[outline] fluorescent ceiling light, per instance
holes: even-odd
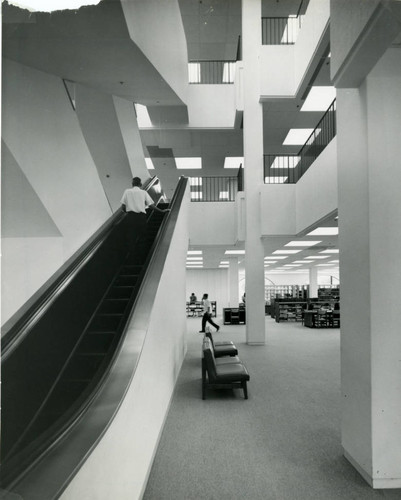
[[[203,267],[203,263],[188,263],[187,262],[186,267]]]
[[[321,241],[291,241],[285,245],[286,247],[289,246],[294,246],[294,247],[298,246],[303,247],[307,247],[315,245],[319,243],[321,243]]]
[[[266,260],[265,258],[265,264],[267,263],[269,264],[273,264],[279,262],[276,260]]]
[[[135,104],[135,108],[137,117],[138,128],[146,128],[153,127],[148,111],[146,106],[139,104]]]
[[[229,192],[227,191],[220,191],[219,195],[219,199],[222,200],[228,200],[229,198]]]
[[[67,9],[72,10],[78,9],[83,6],[96,5],[101,1],[99,0],[18,0],[10,2],[19,7],[27,9],[32,12],[48,12]]]
[[[316,267],[323,266],[334,267],[336,267],[331,264],[327,263],[322,263],[320,264],[316,264]]]
[[[228,268],[229,266],[225,264],[221,264],[220,263],[219,268]]]
[[[311,89],[300,111],[326,111],[336,97],[336,91],[335,87],[329,86],[315,86],[311,88]]]
[[[154,165],[151,158],[145,158],[145,160],[146,166],[148,170],[151,169],[155,169]]]
[[[284,267],[299,267],[302,265],[300,264],[285,264]]]
[[[311,263],[314,261],[310,260],[296,260],[298,261],[294,261],[294,263],[301,264]]]
[[[187,256],[187,261],[202,261],[203,259],[203,257],[191,257]]]
[[[339,250],[337,249],[329,249],[322,251],[319,253],[326,254],[338,254],[339,252]]]
[[[339,260],[331,260],[333,261],[328,261],[331,263],[339,263]]]
[[[274,254],[295,254],[300,252],[303,250],[277,250],[272,253]]]
[[[266,176],[265,179],[265,183],[270,184],[282,184],[286,182],[288,178],[289,177],[281,176]]]
[[[284,169],[295,168],[299,162],[301,158],[300,156],[276,156],[274,161],[270,166],[271,169]]]
[[[265,260],[272,259],[277,259],[275,260],[279,259],[280,260],[288,258],[287,256],[280,256],[276,255],[273,257],[265,257]]]
[[[228,266],[229,262],[230,261],[221,261],[220,264],[227,264]]]
[[[290,129],[283,143],[283,145],[301,145],[305,144],[307,140],[314,130],[315,129],[306,128],[308,129]]]
[[[270,262],[269,264],[265,263],[264,266],[265,267],[270,267]]]
[[[177,169],[201,169],[202,167],[202,158],[198,157],[189,157],[185,158],[175,158],[175,161]]]
[[[191,199],[200,200],[203,198],[203,193],[198,191],[190,191]]]
[[[224,168],[240,169],[239,168],[240,166],[244,164],[244,157],[225,157],[224,164]]]
[[[198,255],[202,254],[202,250],[188,250],[187,253],[189,255]]]
[[[338,235],[338,227],[320,227],[308,233],[308,236],[323,236],[328,235],[326,236]]]
[[[321,256],[310,256],[306,257],[306,259],[310,259],[314,260],[315,259],[319,259],[328,258],[328,256],[323,256],[319,255]]]
[[[190,177],[189,180],[190,186],[202,186],[203,178],[201,177]]]
[[[225,253],[227,255],[241,255],[245,254],[245,250],[226,250]]]

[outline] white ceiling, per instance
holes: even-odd
[[[78,82],[127,99],[133,102],[151,106],[154,114],[165,105],[176,114],[176,123],[185,118],[185,106],[130,38],[121,6],[120,0],[103,0],[99,5],[83,8],[78,11],[63,11],[50,14],[42,13],[32,14],[3,3],[3,56],[72,81]],[[167,196],[171,195],[179,176],[224,176],[228,173],[223,168],[225,156],[243,156],[242,129],[223,130],[177,129],[170,125],[168,129],[142,130],[141,135],[144,149],[153,159],[157,174],[165,185]],[[186,34],[189,60],[236,60],[238,40],[241,33],[241,0],[179,0],[184,29]],[[293,99],[282,99],[270,100],[263,103],[264,143],[264,154],[291,154],[299,152],[299,146],[283,146],[283,141],[290,128],[314,128],[323,113],[299,112],[310,84],[330,85],[328,50],[328,41],[324,39],[298,96]],[[284,16],[297,13],[302,0],[262,0],[262,16]],[[174,157],[202,157],[203,170],[177,170]],[[212,267],[218,266],[225,249],[205,247],[205,265]],[[282,246],[285,242],[270,238],[265,243],[267,255],[272,245]],[[336,247],[338,241],[334,238],[323,242]],[[297,260],[308,251],[297,255]]]

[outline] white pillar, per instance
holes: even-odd
[[[371,485],[377,488],[401,488],[401,394],[400,390],[401,372],[400,298],[401,268],[401,205],[400,201],[401,171],[400,165],[401,151],[400,129],[401,117],[401,50],[390,48],[358,89],[337,89],[339,228],[341,271],[341,335],[342,357],[341,361],[342,409],[342,443],[345,455]]]
[[[229,278],[229,307],[238,307],[239,303],[239,271],[238,258],[236,257],[227,259],[229,260],[228,280]]]
[[[309,297],[312,298],[318,297],[318,270],[316,266],[314,266],[309,269]]]
[[[244,162],[246,235],[245,242],[246,256],[245,260],[246,280],[246,335],[248,344],[265,344],[264,282],[264,251],[261,237],[260,210],[260,189],[263,182],[263,120],[262,105],[259,101],[260,97],[260,62],[261,40],[261,0],[242,0],[242,46],[244,73]]]

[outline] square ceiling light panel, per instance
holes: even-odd
[[[325,111],[329,108],[333,101],[336,97],[336,91],[335,87],[329,86],[316,86],[311,88],[305,101],[302,107],[301,106],[301,111],[307,111],[311,112],[316,111]]]
[[[177,169],[201,169],[202,167],[202,158],[198,157],[191,157],[187,158],[175,158],[175,161]]]
[[[289,255],[298,253],[302,251],[303,250],[297,249],[299,250],[277,250],[272,253],[277,255],[282,254],[287,254]]]
[[[245,250],[226,250],[225,253],[227,255],[243,255],[245,254]]]
[[[145,162],[148,170],[151,169],[155,169],[154,165],[151,158],[145,158]]]
[[[305,129],[290,129],[283,143],[283,145],[304,145],[314,130],[314,129],[307,128]]]
[[[329,249],[325,250],[319,253],[326,254],[338,254],[339,252],[339,250],[337,249]]]
[[[309,247],[322,242],[320,241],[314,241],[310,240],[312,241],[292,241],[286,244],[285,246],[294,247]]]
[[[234,169],[238,170],[242,164],[243,167],[244,163],[244,157],[225,157],[224,164],[224,168],[227,169]]]
[[[309,236],[331,236],[338,235],[338,227],[319,227],[312,231],[307,234]]]

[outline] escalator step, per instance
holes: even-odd
[[[123,316],[122,314],[97,314],[93,319],[87,331],[110,332],[116,332]]]
[[[105,298],[110,299],[128,299],[131,297],[134,287],[130,286],[113,286],[109,291],[107,297]]]
[[[99,313],[102,314],[123,314],[128,304],[129,300],[127,299],[122,299],[106,298],[101,305],[99,309]]]

